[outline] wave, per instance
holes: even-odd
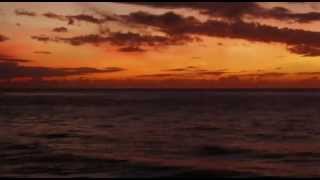
[[[286,162],[293,161],[301,161],[303,160],[308,161],[311,159],[316,160],[320,162],[320,153],[314,152],[305,151],[301,152],[274,152],[260,151],[252,149],[246,149],[238,147],[234,147],[214,146],[204,146],[197,149],[197,153],[207,157],[214,156],[236,156],[245,158],[250,159],[264,159],[275,160],[288,161]]]

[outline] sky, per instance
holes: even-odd
[[[242,2],[233,3],[211,2],[191,2],[187,3],[169,2],[147,3],[75,2],[64,3],[60,2],[53,3],[47,2],[0,2],[0,86],[7,87],[36,88],[40,87],[89,88],[93,87],[106,88],[320,88],[320,3],[316,2],[304,3],[266,3]]]

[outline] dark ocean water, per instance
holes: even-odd
[[[263,176],[306,177],[320,177],[320,92],[312,92],[232,91],[227,92],[219,91],[131,91],[122,91],[36,92],[18,92],[4,93],[0,95],[0,176],[9,177],[166,177],[219,176],[242,177]]]

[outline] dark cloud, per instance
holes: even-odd
[[[220,76],[226,74],[227,72],[223,70],[219,71],[201,71],[196,73],[199,75],[206,75],[209,76],[207,75],[212,76]]]
[[[54,19],[62,21],[68,21],[68,20],[65,16],[50,12],[46,12],[48,13],[44,13],[43,16],[49,18],[50,19]]]
[[[132,47],[129,46],[127,47],[119,48],[118,50],[121,52],[143,52],[146,50],[139,47],[134,47],[130,46]]]
[[[271,72],[259,73],[260,72],[264,72],[261,70],[256,71],[259,72],[257,73],[251,73],[236,75],[239,77],[254,78],[276,78],[284,76],[290,75],[290,73],[276,72]]]
[[[204,76],[214,77],[218,77],[223,75],[227,73],[228,72],[220,71],[212,71],[194,72],[188,72],[187,70],[183,69],[176,69],[174,72],[172,68],[172,72],[174,73],[163,73],[151,74],[139,75],[136,77],[141,78],[178,78],[176,79],[187,78],[200,79]]]
[[[65,27],[56,27],[58,28],[54,28],[53,31],[56,32],[60,32],[58,33],[64,32],[68,32],[68,29]]]
[[[15,12],[16,15],[21,16],[30,16],[33,17],[38,15],[34,12],[22,9],[16,9]]]
[[[172,72],[172,76],[174,75],[178,77],[181,76],[191,76],[195,77],[210,76],[220,76],[228,73],[226,69],[217,70],[211,71],[213,70],[208,70],[200,68],[193,66],[186,66],[188,67],[180,68],[176,68],[164,70],[165,71]]]
[[[190,69],[194,69],[198,67],[194,66],[187,66],[186,68]]]
[[[307,23],[320,20],[320,12],[295,13],[288,9],[281,7],[267,8],[263,7],[257,3],[251,2],[234,2],[230,3],[226,2],[169,2],[154,3],[150,2],[139,2],[134,4],[154,7],[157,8],[166,8],[171,9],[184,8],[196,10],[203,14],[207,15],[211,17],[216,17],[223,18],[227,20],[237,20],[244,19],[244,17],[248,16],[252,18],[268,18],[285,21],[290,21],[302,23]]]
[[[44,42],[47,43],[45,42],[57,41],[53,39],[48,36],[44,35],[40,35],[38,36],[31,36],[32,39],[42,42]]]
[[[237,79],[246,78],[253,79],[260,78],[258,79],[271,78],[277,78],[285,76],[290,75],[290,73],[278,72],[267,72],[261,73],[264,71],[259,71],[251,73],[231,72],[230,72],[226,69],[214,70],[210,70],[199,68],[201,67],[187,66],[189,67],[181,68],[176,68],[163,70],[166,72],[170,72],[170,77],[171,76],[177,78],[182,77],[186,77],[198,79],[202,79],[204,77],[209,78],[226,77],[232,78],[236,77]],[[148,74],[150,75],[144,76],[140,76],[143,77],[161,77],[161,74],[156,74],[152,75]],[[167,75],[165,76],[169,76],[169,74],[167,73],[162,73]]]
[[[124,69],[116,67],[110,67],[102,69],[91,68],[87,67],[71,68],[57,68],[29,66],[23,66],[18,64],[14,62],[0,62],[0,79],[5,80],[17,78],[31,78],[35,79],[53,77],[65,77],[79,75],[84,75],[96,73],[111,73],[115,72],[124,71]]]
[[[12,63],[27,63],[32,61],[28,59],[17,58],[1,54],[0,55],[0,63],[5,63],[3,62]]]
[[[189,71],[189,68],[176,68],[172,69],[164,70],[167,71],[180,72]]]
[[[300,75],[308,75],[309,76],[310,75],[315,76],[319,76],[320,74],[320,72],[300,72],[295,74]]]
[[[167,69],[163,71],[181,72],[184,72],[182,71],[187,72],[193,72],[197,71],[198,72],[203,71],[207,71],[205,70],[195,66],[186,66],[188,67],[179,68]]]
[[[266,42],[267,43],[274,42],[283,43],[289,45],[293,45],[304,44],[313,45],[315,46],[320,45],[318,38],[320,37],[320,33],[316,32],[300,30],[284,28],[278,28],[273,26],[263,25],[256,23],[246,23],[241,21],[233,23],[228,23],[219,21],[209,20],[199,26],[190,26],[189,33],[193,33],[202,35],[223,37],[232,38],[237,38],[252,41]]]
[[[257,76],[261,78],[262,77],[279,77],[289,75],[289,73],[285,73],[275,72],[266,72],[268,73],[257,74]]]
[[[260,23],[248,23],[240,20],[231,22],[215,20],[209,20],[202,22],[190,17],[183,17],[177,14],[172,13],[172,12],[159,15],[155,15],[144,12],[139,12],[135,13],[132,13],[125,17],[128,21],[154,27],[159,31],[166,33],[170,37],[182,37],[180,36],[188,37],[197,35],[213,37],[231,38],[244,39],[250,41],[254,41],[268,43],[280,43],[288,45],[288,50],[294,53],[310,56],[317,56],[320,45],[320,32],[307,31],[303,30],[284,28],[280,28],[272,26],[259,24]]]
[[[65,17],[69,19],[69,24],[73,24],[75,20],[87,22],[96,24],[100,24],[104,23],[107,19],[100,19],[90,15],[82,14],[78,14],[80,15],[67,16]]]
[[[102,24],[108,21],[115,21],[116,19],[111,16],[104,16],[103,18],[99,18],[95,17],[92,15],[86,14],[68,15],[62,15],[50,12],[46,12],[48,13],[44,13],[43,16],[51,19],[55,19],[57,20],[64,21],[68,22],[69,25],[73,25],[76,21],[82,22],[86,22],[96,24]]]
[[[58,42],[62,42],[70,44],[74,46],[85,45],[85,44],[98,45],[106,43],[112,45],[122,47],[118,50],[123,51],[139,51],[141,52],[145,50],[144,47],[153,47],[162,46],[177,45],[184,44],[187,42],[193,41],[193,39],[187,36],[168,37],[166,36],[144,35],[137,33],[128,32],[124,33],[120,32],[114,32],[107,35],[92,34],[80,36],[68,37],[58,37],[52,38],[43,35],[39,36],[33,36],[30,38],[43,42],[51,42],[49,41]]]
[[[320,20],[320,13],[318,12],[299,13],[293,13],[288,10],[288,9],[281,7],[276,7],[269,10],[265,10],[267,11],[263,14],[261,14],[261,17],[271,18],[280,20],[296,22],[303,23],[308,23]]]
[[[172,77],[176,76],[176,74],[166,73],[161,73],[157,74],[151,74],[139,75],[135,77],[142,78],[156,78],[154,77],[159,78],[163,78]]]
[[[0,42],[6,41],[10,39],[9,38],[5,36],[0,34]]]
[[[255,23],[243,22],[242,17],[249,14],[260,14],[259,17],[265,16],[266,17],[278,15],[284,18],[286,17],[281,15],[287,13],[293,16],[290,11],[284,8],[278,7],[270,9],[266,9],[255,3],[235,3],[237,4],[215,3],[210,4],[204,3],[162,3],[159,4],[145,3],[152,6],[158,6],[174,8],[185,8],[192,7],[197,9],[201,9],[201,13],[208,13],[220,16],[227,17],[230,21],[210,19],[203,22],[191,16],[187,17],[182,16],[173,12],[168,12],[163,14],[157,15],[141,11],[119,16],[109,20],[115,20],[129,26],[133,24],[140,26],[140,30],[150,27],[156,31],[164,33],[164,35],[154,35],[129,32],[110,32],[109,28],[104,34],[93,34],[70,37],[58,37],[52,38],[44,36],[33,36],[32,38],[36,40],[46,42],[51,41],[67,43],[76,46],[87,44],[99,45],[105,43],[117,46],[120,46],[119,50],[125,52],[137,52],[143,50],[147,50],[148,47],[160,47],[174,45],[184,45],[191,42],[200,41],[202,36],[238,39],[267,43],[278,43],[285,44],[290,52],[307,56],[319,56],[320,38],[320,32],[310,31],[295,29],[283,28]],[[75,20],[80,21],[85,21],[101,25],[107,17],[112,16],[99,14],[102,18],[97,18],[90,15],[64,16],[51,13],[45,13],[46,17],[58,19],[71,22]],[[218,7],[216,11],[212,11],[214,7]],[[256,11],[261,8],[264,11]]]
[[[43,54],[48,55],[53,54],[49,51],[35,51],[32,53],[39,54]]]
[[[300,44],[302,45],[296,45],[289,48],[290,51],[297,54],[300,54],[307,57],[318,56],[320,56],[320,48],[319,46],[315,46],[315,47],[304,44]]]
[[[70,44],[74,46],[77,46],[87,44],[91,44],[98,45],[102,43],[108,42],[109,41],[109,37],[107,37],[95,34],[91,34],[87,35],[77,36],[65,38],[59,37],[61,38],[56,38],[56,40]]]
[[[299,72],[295,73],[277,72],[266,72],[264,73],[253,73],[241,74],[237,75],[240,79],[241,77],[252,78],[278,78],[291,75],[306,76],[320,76],[320,72]],[[281,67],[278,67],[277,70],[282,69]]]
[[[137,47],[144,46],[161,46],[176,45],[183,44],[187,42],[193,41],[193,39],[186,36],[180,36],[170,37],[166,36],[148,35],[144,35],[136,33],[129,32],[125,33],[119,32],[114,32],[116,33],[111,33],[109,36],[109,40],[111,44],[116,45],[122,46],[126,46],[128,45]]]
[[[159,3],[149,2],[135,2],[131,4],[148,6],[158,8],[163,8],[172,9],[183,8],[196,10],[200,11],[200,13],[213,16],[219,16],[233,18],[238,18],[248,13],[256,11],[259,7],[256,3],[246,2],[231,3],[217,2],[163,2]]]
[[[177,35],[178,34],[177,30],[181,31],[182,30],[190,25],[192,25],[201,24],[198,20],[193,17],[182,17],[182,16],[172,12],[168,12],[160,15],[156,15],[145,12],[139,11],[140,12],[135,12],[128,15],[123,15],[122,18],[128,23],[140,24],[143,25],[155,27],[157,29],[167,33],[168,34],[173,34]]]

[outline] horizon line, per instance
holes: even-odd
[[[292,88],[281,88],[283,87],[269,88],[238,88],[149,88],[151,87],[143,88],[93,88],[74,88],[70,87],[68,88],[6,88],[0,89],[0,93],[3,92],[26,92],[47,91],[56,91],[60,92],[67,91],[116,91],[221,91],[273,91],[283,91],[287,92],[302,91],[319,91],[320,93],[320,88],[309,88],[305,87],[301,88],[300,87]]]

